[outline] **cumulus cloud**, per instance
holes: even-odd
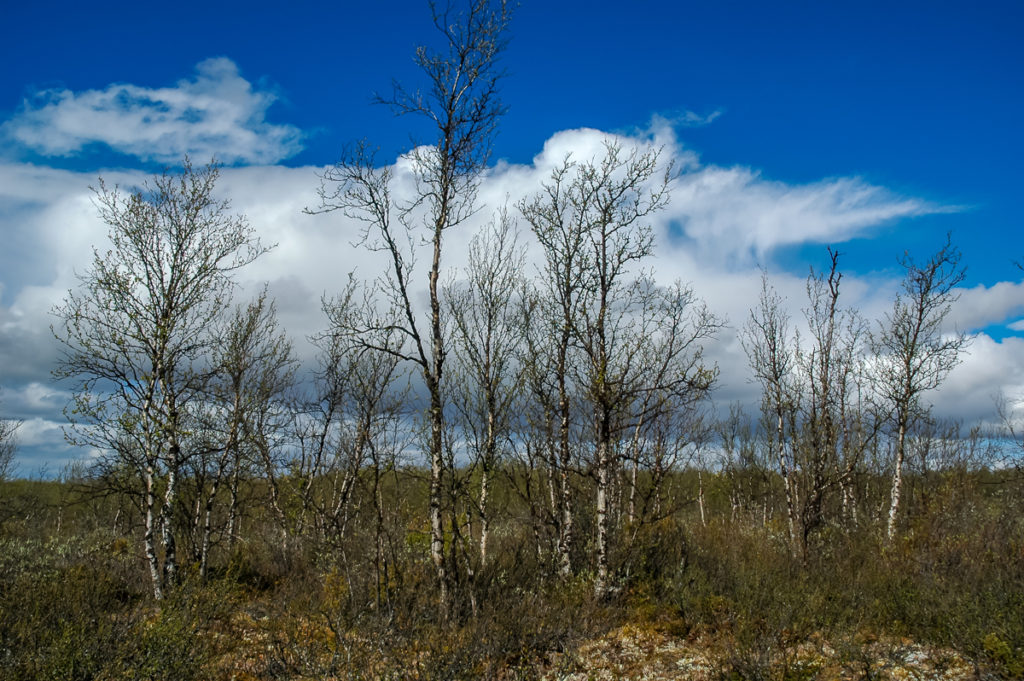
[[[31,447],[37,447],[41,445],[62,445],[65,441],[63,427],[56,422],[36,417],[27,420],[22,423],[17,432],[17,441],[20,446]]]
[[[706,254],[744,266],[756,261],[763,261],[775,248],[806,243],[839,243],[864,234],[872,228],[899,219],[923,215],[941,210],[920,199],[901,197],[884,188],[868,184],[858,178],[838,178],[798,186],[766,179],[750,168],[708,166],[694,172],[682,174],[674,189],[670,211],[679,221],[685,234],[694,240]]]
[[[516,197],[526,187],[533,192],[567,156],[581,162],[600,157],[605,140],[613,140],[627,150],[648,145],[663,148],[663,161],[672,163],[679,172],[671,187],[671,200],[666,211],[655,217],[666,236],[673,232],[667,228],[672,224],[699,252],[699,260],[745,270],[758,263],[770,262],[773,251],[779,248],[808,243],[833,244],[864,236],[883,225],[903,219],[957,209],[912,197],[905,197],[855,177],[833,178],[805,184],[792,184],[768,179],[756,170],[740,166],[726,167],[702,163],[697,155],[680,143],[672,120],[655,116],[648,128],[635,136],[615,135],[587,128],[559,132],[547,140],[529,168],[504,167],[490,179],[496,186]],[[664,247],[680,248],[667,242]]]
[[[174,163],[187,154],[203,159],[215,156],[224,163],[274,163],[301,150],[301,132],[293,126],[268,123],[265,119],[266,112],[276,98],[273,93],[253,88],[230,59],[221,57],[204,60],[197,65],[195,74],[171,87],[150,88],[127,84],[113,84],[104,89],[75,92],[65,89],[42,90],[23,102],[20,113],[1,127],[6,137],[45,156],[70,156],[95,143],[104,144],[117,151],[149,161]]]
[[[997,422],[996,413],[996,401],[1003,395],[1019,399],[1024,393],[1024,339],[1012,337],[998,341],[985,334],[978,334],[962,357],[963,362],[953,370],[941,388],[926,395],[936,406],[938,416],[962,420],[967,423],[982,421],[994,426]]]
[[[668,209],[654,217],[655,256],[649,264],[660,282],[690,281],[697,295],[730,324],[706,352],[723,370],[716,399],[721,406],[735,400],[756,405],[757,396],[737,334],[759,294],[760,274],[752,262],[765,266],[798,327],[806,301],[803,273],[788,273],[773,261],[776,249],[793,244],[832,243],[868,235],[882,224],[942,209],[914,197],[904,197],[852,177],[795,185],[766,179],[752,169],[706,165],[666,127],[653,124],[645,133],[613,137],[627,149],[655,143],[680,171]],[[90,263],[93,244],[103,250],[107,232],[90,200],[94,176],[21,164],[0,164],[0,230],[9,241],[0,252],[0,384],[6,385],[7,404],[26,420],[26,457],[70,457],[59,438],[60,408],[66,400],[62,385],[51,391],[48,375],[58,354],[49,331],[51,306],[60,301]],[[277,303],[279,316],[306,361],[314,351],[304,339],[324,327],[320,299],[340,292],[352,270],[361,279],[372,279],[384,268],[383,256],[352,245],[363,225],[338,213],[308,216],[302,209],[316,206],[317,169],[270,166],[225,168],[217,191],[232,202],[232,210],[246,215],[264,242],[277,247],[238,275],[238,301],[254,296],[266,282]],[[568,154],[581,161],[599,157],[608,133],[581,128],[553,134],[530,164],[501,164],[489,170],[479,191],[481,210],[466,224],[445,234],[446,280],[461,276],[471,236],[500,206],[536,192]],[[993,412],[992,394],[1024,390],[1024,339],[996,341],[980,337],[943,389],[929,395],[940,413],[979,418]],[[1007,283],[965,290],[953,314],[960,328],[974,328],[1022,314],[1023,285]],[[900,282],[861,279],[851,275],[843,279],[845,305],[860,309],[868,319],[879,319],[889,307]],[[106,176],[108,184],[138,185],[146,174],[133,171]],[[417,301],[425,298],[427,258],[423,257],[414,279]],[[412,182],[400,181],[394,190],[396,200],[409,200]],[[531,248],[530,261],[539,262],[539,252],[521,223],[522,241]],[[409,159],[395,160],[396,177],[405,178]]]
[[[992,324],[999,324],[1024,312],[1024,282],[1007,282],[1003,281],[987,287],[982,285],[960,290],[958,300],[954,305],[949,318],[950,325],[963,330],[969,330],[983,328]],[[1024,321],[1008,325],[1012,330],[1024,330]]]
[[[5,414],[23,419],[35,416],[51,417],[66,405],[71,394],[58,388],[50,382],[43,383],[38,381],[33,381],[12,390],[5,390],[2,395]]]

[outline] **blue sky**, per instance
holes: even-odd
[[[965,209],[958,218],[926,219],[900,226],[899,248],[928,248],[932,230],[953,230],[970,266],[972,281],[989,283],[1012,275],[1003,246],[1018,232],[1019,159],[1024,151],[1024,129],[1018,121],[1024,98],[1024,10],[1019,3],[914,2],[886,3],[637,2],[624,12],[618,3],[572,1],[523,4],[517,11],[506,61],[509,74],[503,93],[510,109],[496,143],[497,157],[526,163],[553,132],[583,126],[612,132],[646,125],[652,116],[714,116],[714,124],[685,130],[683,141],[709,163],[747,165],[778,181],[807,182],[834,176],[856,176],[906,194]],[[102,12],[83,4],[7,3],[0,53],[6,67],[0,75],[0,115],[7,119],[40,90],[59,88],[81,91],[119,83],[161,88],[184,78],[204,59],[223,55],[237,64],[242,76],[274,93],[279,99],[267,112],[268,120],[294,125],[304,133],[303,150],[281,161],[289,166],[332,162],[343,142],[365,136],[396,153],[408,142],[408,121],[396,121],[369,101],[373,91],[386,91],[392,78],[414,81],[411,47],[429,37],[426,3],[297,3],[285,10],[277,3],[183,3],[166,12],[135,3],[104,3]],[[83,158],[45,158],[45,163],[86,170],[133,162],[94,150]]]
[[[883,313],[904,248],[924,258],[940,246],[947,230],[963,252],[969,275],[958,323],[984,334],[956,387],[980,404],[987,392],[1024,390],[1021,344],[1024,293],[1014,261],[1024,257],[1019,204],[1024,137],[1019,121],[1024,101],[1024,11],[1018,3],[638,2],[630,4],[571,1],[552,3],[524,2],[513,18],[502,94],[509,108],[495,143],[495,162],[542,172],[541,157],[556,150],[585,153],[599,133],[666,143],[685,174],[664,227],[658,269],[688,281],[734,324],[741,325],[758,264],[775,274],[798,314],[802,278],[810,265],[823,265],[826,243],[845,253],[853,302],[872,318]],[[224,184],[233,202],[283,247],[255,272],[294,305],[291,314],[296,336],[315,330],[315,305],[342,265],[324,263],[322,276],[295,274],[294,267],[320,271],[300,258],[337,228],[298,217],[316,184],[311,170],[335,160],[343,143],[366,136],[390,160],[407,147],[417,128],[369,102],[374,91],[388,93],[392,78],[416,85],[413,46],[433,39],[426,2],[395,3],[184,2],[169,6],[134,3],[6,3],[0,35],[0,183],[0,231],[7,244],[0,257],[0,371],[4,412],[25,419],[25,470],[66,455],[59,440],[61,390],[45,374],[51,357],[45,310],[72,284],[90,244],[103,240],[86,190],[99,173],[131,181],[188,151],[200,158],[212,151],[230,164]],[[750,387],[739,371],[723,373],[722,399],[749,399]],[[742,364],[733,340],[723,339],[717,355],[723,363]],[[138,114],[140,105],[152,118],[171,112],[161,128]],[[951,415],[960,399],[935,397]],[[496,179],[493,193],[516,190]],[[988,418],[978,405],[969,417]]]

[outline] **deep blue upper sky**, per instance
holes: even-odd
[[[931,247],[934,231],[950,229],[965,252],[974,284],[1011,278],[1011,252],[1024,251],[1019,232],[1020,161],[1024,147],[1020,117],[1024,100],[1024,13],[1020,3],[876,2],[637,2],[630,4],[574,0],[552,3],[524,2],[516,12],[505,62],[509,74],[502,93],[510,109],[495,144],[496,157],[527,162],[554,131],[578,127],[623,130],[647,124],[653,115],[720,114],[711,125],[681,130],[681,138],[708,163],[752,166],[771,179],[802,183],[826,177],[852,176],[936,203],[969,208],[956,217],[934,216],[901,226],[899,248]],[[308,134],[303,151],[284,162],[290,165],[330,163],[344,142],[365,136],[392,153],[408,143],[408,121],[394,121],[386,109],[368,104],[374,91],[388,91],[392,77],[415,84],[412,46],[433,39],[426,2],[393,3],[234,2],[128,3],[5,3],[0,38],[0,117],[8,119],[35,90],[58,87],[79,91],[121,82],[153,87],[174,84],[207,57],[229,56],[247,79],[276,90],[281,100],[268,113],[271,120],[293,124]],[[89,170],[118,163],[117,157],[98,153],[46,163]]]

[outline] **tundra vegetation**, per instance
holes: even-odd
[[[1003,436],[934,419],[927,402],[971,340],[946,324],[964,269],[950,241],[925,261],[903,256],[904,284],[889,313],[873,322],[844,304],[840,253],[831,249],[807,278],[804,318],[793,320],[768,276],[739,333],[762,397],[758,415],[734,407],[722,418],[710,401],[719,372],[703,351],[725,325],[682,281],[663,286],[651,273],[652,217],[668,203],[674,173],[656,147],[609,140],[593,158],[565,157],[535,195],[499,208],[478,204],[477,190],[503,110],[498,90],[509,9],[504,3],[474,0],[462,12],[433,6],[441,47],[416,51],[425,87],[397,89],[381,103],[427,121],[433,137],[409,153],[415,201],[398,201],[393,170],[375,161],[369,143],[357,144],[323,175],[317,212],[337,212],[360,221],[362,246],[382,252],[389,267],[369,282],[350,278],[325,300],[314,366],[303,368],[266,292],[251,301],[234,301],[233,275],[267,251],[243,218],[215,197],[216,164],[164,173],[133,193],[99,184],[97,202],[111,239],[53,314],[63,353],[55,372],[73,390],[68,437],[99,454],[52,480],[7,479],[17,423],[0,421],[0,676],[7,679],[477,679],[629,677],[630,669],[592,660],[586,651],[618,630],[670,640],[703,656],[701,665],[678,664],[670,677],[737,679],[880,678],[896,673],[898,652],[918,645],[933,672],[1016,679],[1024,675],[1024,480],[1010,407]],[[494,217],[476,232],[460,274],[445,283],[445,240],[487,211]],[[526,243],[537,246],[537,267],[524,266]]]

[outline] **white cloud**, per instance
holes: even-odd
[[[19,446],[30,447],[49,446],[63,448],[65,441],[63,428],[61,423],[37,417],[23,421],[17,432],[17,442]]]
[[[273,93],[254,89],[251,83],[240,76],[237,66],[229,59],[221,57],[200,61],[192,78],[180,80],[174,87],[149,88],[128,84],[115,84],[101,90],[89,90],[76,93],[66,89],[43,90],[24,102],[20,112],[2,126],[3,132],[18,143],[47,156],[69,156],[94,143],[105,144],[117,151],[143,159],[169,163],[178,162],[185,153],[202,160],[215,156],[224,163],[273,163],[299,152],[301,135],[296,127],[268,123],[265,119],[267,110],[276,98]]]
[[[1024,282],[1007,282],[1003,281],[988,287],[981,285],[959,290],[959,299],[953,306],[949,319],[950,325],[963,330],[972,330],[1003,322],[1024,312]],[[1009,325],[1012,330],[1024,330],[1024,321]]]
[[[703,127],[709,125],[722,115],[722,110],[715,110],[707,114],[701,114],[688,110],[679,111],[667,114],[658,114],[653,117],[653,125],[663,124],[670,125],[674,127]]]
[[[961,419],[968,424],[977,421],[995,422],[996,400],[1001,394],[1013,397],[1024,395],[1024,339],[1012,337],[997,341],[984,334],[978,334],[962,357],[963,361],[950,374],[941,388],[927,394],[926,398],[934,402],[937,414],[947,418]]]
[[[4,390],[0,397],[2,399],[4,416],[22,419],[40,415],[51,417],[66,405],[70,397],[70,393],[60,390],[50,382],[33,381],[10,390]]]
[[[696,242],[706,256],[744,266],[763,260],[777,247],[808,243],[839,243],[863,235],[870,230],[891,221],[936,212],[940,210],[919,199],[900,197],[881,187],[868,184],[858,178],[837,178],[804,185],[792,185],[762,178],[759,173],[748,168],[707,166],[682,176],[674,188],[669,211],[680,223],[685,234]]]
[[[746,360],[736,334],[759,296],[760,274],[751,264],[755,258],[768,268],[773,284],[785,300],[796,328],[807,302],[803,276],[772,267],[775,248],[806,243],[838,243],[855,236],[864,236],[883,223],[940,209],[918,199],[902,197],[853,177],[796,185],[767,180],[751,169],[705,166],[664,127],[654,126],[637,137],[616,136],[626,148],[654,142],[682,171],[667,211],[655,217],[655,256],[649,264],[664,284],[678,279],[691,284],[712,310],[731,324],[707,350],[723,371],[716,399],[722,406],[734,400],[757,403],[757,387],[750,383]],[[53,320],[48,313],[90,264],[92,244],[103,248],[107,232],[89,198],[94,176],[20,164],[0,164],[0,233],[5,234],[6,248],[0,250],[0,383],[8,386],[4,393],[26,419],[40,418],[25,430],[30,441],[56,448],[63,394],[45,390],[57,351],[48,328]],[[316,206],[317,169],[254,166],[224,169],[217,191],[232,202],[232,210],[246,215],[264,242],[278,247],[239,274],[239,301],[256,293],[265,281],[276,299],[281,322],[307,360],[313,351],[303,338],[322,328],[321,296],[339,293],[350,271],[367,280],[381,272],[381,256],[351,245],[362,225],[338,213],[310,216],[302,208]],[[462,271],[472,233],[503,204],[534,193],[567,154],[584,161],[601,154],[605,132],[583,129],[553,134],[530,165],[501,164],[489,170],[478,195],[484,206],[470,222],[446,233],[444,261],[450,278]],[[929,395],[939,413],[981,418],[993,414],[992,394],[1024,392],[1024,340],[994,341],[986,336],[975,342],[944,388]],[[965,290],[953,316],[962,327],[977,326],[1021,314],[1022,284],[1007,283]],[[850,277],[843,278],[843,304],[860,309],[868,319],[879,318],[889,307],[899,281]],[[136,185],[146,178],[142,172],[107,174],[107,184]],[[424,297],[426,257],[413,279],[418,301]],[[407,199],[410,184],[404,182],[394,191],[397,200]],[[530,244],[527,224],[521,223],[522,241]]]
[[[533,192],[568,155],[580,162],[600,157],[605,139],[613,139],[627,150],[650,144],[663,149],[663,161],[673,163],[679,174],[673,185],[668,209],[654,218],[666,238],[660,247],[674,250],[680,247],[669,240],[669,224],[675,224],[692,244],[701,263],[744,270],[758,263],[770,263],[774,249],[808,243],[833,244],[864,236],[883,225],[903,219],[959,209],[955,207],[939,206],[914,197],[905,197],[855,177],[833,178],[806,184],[792,184],[766,179],[756,170],[740,166],[728,167],[701,164],[698,155],[684,146],[675,132],[677,121],[655,115],[648,128],[634,136],[612,135],[592,128],[562,131],[549,138],[529,168],[506,166],[492,176],[496,196],[504,192],[515,196]]]

